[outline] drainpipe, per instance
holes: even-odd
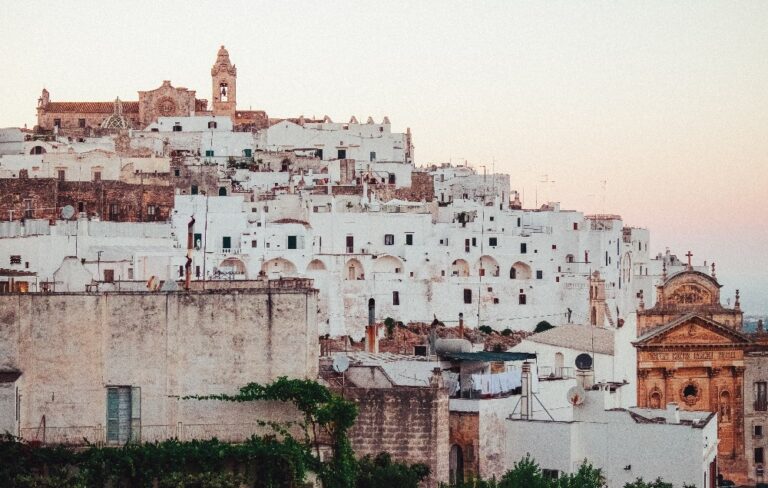
[[[521,419],[532,420],[533,414],[533,400],[531,363],[527,361],[523,363],[522,370],[521,406]]]
[[[194,239],[193,232],[195,220],[194,216],[192,216],[188,224],[187,254],[187,258],[185,266],[185,280],[184,289],[189,292],[190,286],[191,275],[192,261],[192,254],[194,247]]]

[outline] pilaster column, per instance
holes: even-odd
[[[676,369],[672,368],[664,368],[663,373],[665,379],[664,388],[664,396],[662,408],[666,408],[667,403],[673,402],[675,397],[672,383],[672,379],[674,378],[676,373]]]

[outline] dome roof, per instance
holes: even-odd
[[[101,128],[106,129],[130,129],[131,127],[130,123],[127,118],[123,115],[122,104],[119,98],[116,98],[114,104],[114,109],[112,114],[105,118],[101,125]]]

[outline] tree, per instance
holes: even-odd
[[[505,336],[509,336],[512,334],[512,330],[508,328],[504,328],[506,329],[502,330],[501,335],[507,337]]]
[[[479,331],[489,335],[493,333],[494,331],[490,326],[484,325],[479,327],[478,328]]]
[[[674,488],[672,484],[664,482],[661,478],[657,478],[654,482],[645,482],[642,478],[638,478],[633,482],[625,484],[624,488]]]
[[[543,332],[550,329],[554,328],[555,327],[548,322],[546,321],[540,321],[536,326],[534,332],[537,333]]]
[[[423,464],[417,464],[409,465],[401,463],[393,463],[390,454],[386,453],[380,453],[374,459],[369,455],[365,456],[359,461],[358,468],[358,475],[356,483],[356,488],[388,488],[392,487],[417,488],[420,482],[427,478],[429,474],[429,467]]]
[[[501,488],[549,488],[548,480],[544,477],[539,466],[534,460],[530,458],[530,454],[514,465],[513,469],[505,473],[498,485]]]
[[[607,485],[601,469],[595,468],[585,459],[576,473],[564,475],[556,480],[552,483],[552,488],[603,488]]]

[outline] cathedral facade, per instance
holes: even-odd
[[[689,269],[664,279],[657,287],[657,301],[653,308],[645,309],[642,300],[637,313],[638,337],[637,341],[638,407],[665,408],[668,403],[677,403],[682,410],[707,411],[718,416],[718,467],[707,467],[713,476],[718,470],[726,478],[739,482],[746,481],[746,471],[744,419],[744,398],[745,352],[753,341],[742,332],[742,313],[737,296],[734,308],[724,308],[720,302],[720,286],[715,277]]]
[[[96,135],[115,128],[109,121],[119,116],[123,122],[121,128],[143,129],[160,117],[207,115],[231,116],[236,130],[256,130],[269,126],[269,119],[264,111],[238,111],[236,96],[237,68],[230,62],[229,53],[222,45],[211,70],[212,90],[212,110],[208,106],[208,100],[196,98],[196,91],[181,87],[174,87],[169,80],[164,81],[159,87],[152,90],[138,92],[138,101],[120,101],[119,115],[117,102],[65,102],[51,101],[49,91],[44,88],[37,104],[37,120],[36,131],[40,133],[56,133],[72,136],[85,136]]]

